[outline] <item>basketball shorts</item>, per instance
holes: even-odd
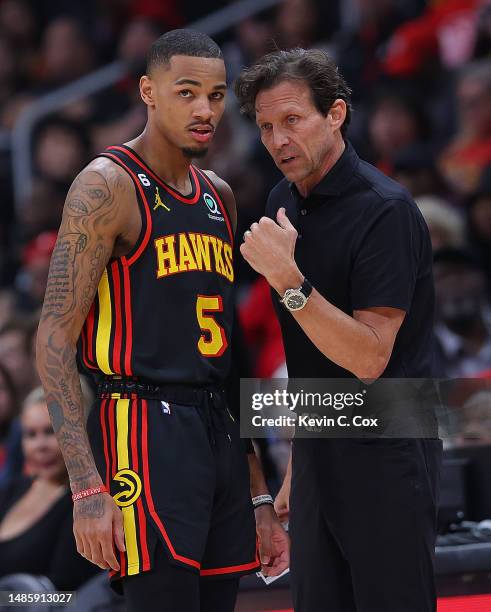
[[[145,397],[131,393],[100,392],[88,419],[87,428],[90,442],[99,473],[123,515],[126,552],[118,551],[120,571],[110,571],[111,586],[121,593],[120,579],[150,570],[154,566],[158,540],[162,543],[170,562],[206,577],[234,577],[256,571],[260,566],[258,555],[254,515],[249,486],[249,468],[244,444],[240,437],[239,426],[228,409],[223,390],[167,386]]]

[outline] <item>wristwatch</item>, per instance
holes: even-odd
[[[312,292],[313,288],[309,281],[305,277],[302,285],[297,289],[290,288],[286,290],[280,302],[284,305],[287,310],[292,311],[296,311],[304,308]]]

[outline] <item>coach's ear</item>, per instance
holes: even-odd
[[[150,77],[144,74],[140,79],[140,94],[142,99],[146,105],[151,107],[155,106],[153,94],[153,83]]]
[[[347,110],[346,102],[342,99],[339,98],[335,100],[330,109],[327,118],[333,132],[338,129],[340,129],[344,122],[346,118]]]

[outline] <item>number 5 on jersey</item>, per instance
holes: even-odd
[[[207,313],[214,312],[223,312],[223,307],[222,298],[218,295],[211,296],[197,295],[196,310],[198,322],[201,329],[205,333],[201,335],[197,343],[199,352],[206,357],[218,357],[222,355],[228,346],[225,331],[217,322],[213,316]]]

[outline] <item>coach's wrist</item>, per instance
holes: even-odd
[[[298,289],[302,284],[305,276],[300,272],[294,260],[291,266],[286,271],[274,278],[268,279],[268,281],[272,288],[282,297],[287,289]]]

